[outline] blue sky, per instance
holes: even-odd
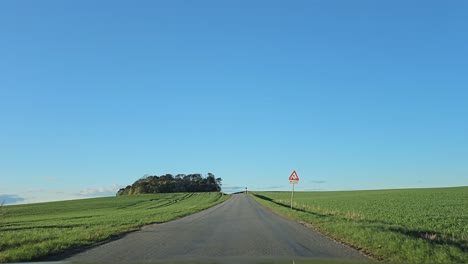
[[[223,179],[225,191],[230,192],[247,186],[252,190],[289,190],[288,175],[295,169],[301,179],[296,190],[341,190],[456,186],[468,185],[468,2],[462,1],[318,1],[1,1],[0,6],[0,198],[10,203],[22,203],[112,195],[118,188],[132,183],[144,174],[212,173]]]

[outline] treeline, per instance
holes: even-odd
[[[217,192],[221,191],[222,179],[220,178],[215,178],[214,174],[208,173],[207,177],[204,177],[200,174],[179,174],[174,176],[170,174],[159,176],[146,176],[138,180],[133,184],[121,189],[117,193],[117,195],[146,194],[151,193],[164,193],[187,192]]]

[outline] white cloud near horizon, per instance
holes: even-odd
[[[0,205],[6,205],[17,204],[15,203],[21,202],[25,200],[24,198],[18,195],[12,194],[0,194]]]
[[[57,177],[53,176],[47,176],[49,177],[45,177],[44,180],[50,182],[55,182],[61,180]]]
[[[275,189],[279,189],[287,187],[284,185],[280,185],[282,186],[273,186],[263,187],[259,187],[256,189],[262,190]]]
[[[87,198],[110,196],[114,196],[120,188],[125,187],[125,186],[117,184],[113,184],[109,186],[104,186],[93,188],[87,188],[77,192],[61,190],[39,189],[33,189],[27,190],[13,194],[4,194],[0,193],[0,205],[3,201],[5,205],[10,205],[25,204],[47,202],[56,201],[71,200]]]
[[[75,194],[79,196],[91,197],[100,196],[104,196],[115,195],[117,191],[121,188],[125,187],[125,186],[117,184],[113,184],[113,185],[106,187],[89,188],[79,191],[81,192],[75,193]]]
[[[310,183],[319,184],[323,184],[327,182],[324,180],[311,180]]]

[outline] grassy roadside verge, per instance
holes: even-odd
[[[255,200],[279,214],[292,219],[310,224],[315,229],[327,235],[352,246],[379,259],[387,261],[409,263],[468,263],[468,187],[451,188],[398,190],[361,191],[339,192],[295,192],[295,209],[290,210],[290,192],[256,192],[251,194]]]
[[[120,234],[138,229],[144,225],[170,221],[205,209],[225,201],[231,196],[218,193],[172,193],[168,194],[152,194],[110,197],[36,204],[9,206],[2,208],[4,214],[0,222],[0,262],[12,262],[41,260],[48,256],[83,247],[107,240]]]

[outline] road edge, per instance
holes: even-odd
[[[220,202],[194,213],[175,218],[165,222],[146,224],[135,228],[131,230],[125,231],[121,233],[113,235],[109,238],[89,245],[84,245],[80,247],[72,248],[66,251],[58,253],[54,253],[31,261],[34,262],[43,261],[47,262],[51,261],[55,262],[56,261],[63,261],[68,258],[72,257],[72,256],[103,245],[123,238],[128,235],[135,232],[141,231],[147,227],[179,220],[188,217],[207,211],[223,204],[227,201],[232,198],[232,194],[224,194],[223,192],[223,196],[228,196],[224,200]]]
[[[266,209],[279,216],[289,220],[294,221],[310,229],[319,234],[332,240],[338,244],[345,246],[351,249],[356,251],[360,254],[368,258],[372,261],[386,261],[385,259],[379,256],[375,255],[370,252],[363,249],[364,248],[359,248],[339,238],[335,237],[331,234],[325,233],[317,227],[310,223],[305,222],[294,218],[288,215],[286,215],[274,210],[274,209],[259,202],[257,199],[262,199],[257,197],[256,197],[255,193],[249,192],[249,197],[254,201]],[[269,203],[266,200],[265,203]],[[295,210],[297,209],[292,209]]]

